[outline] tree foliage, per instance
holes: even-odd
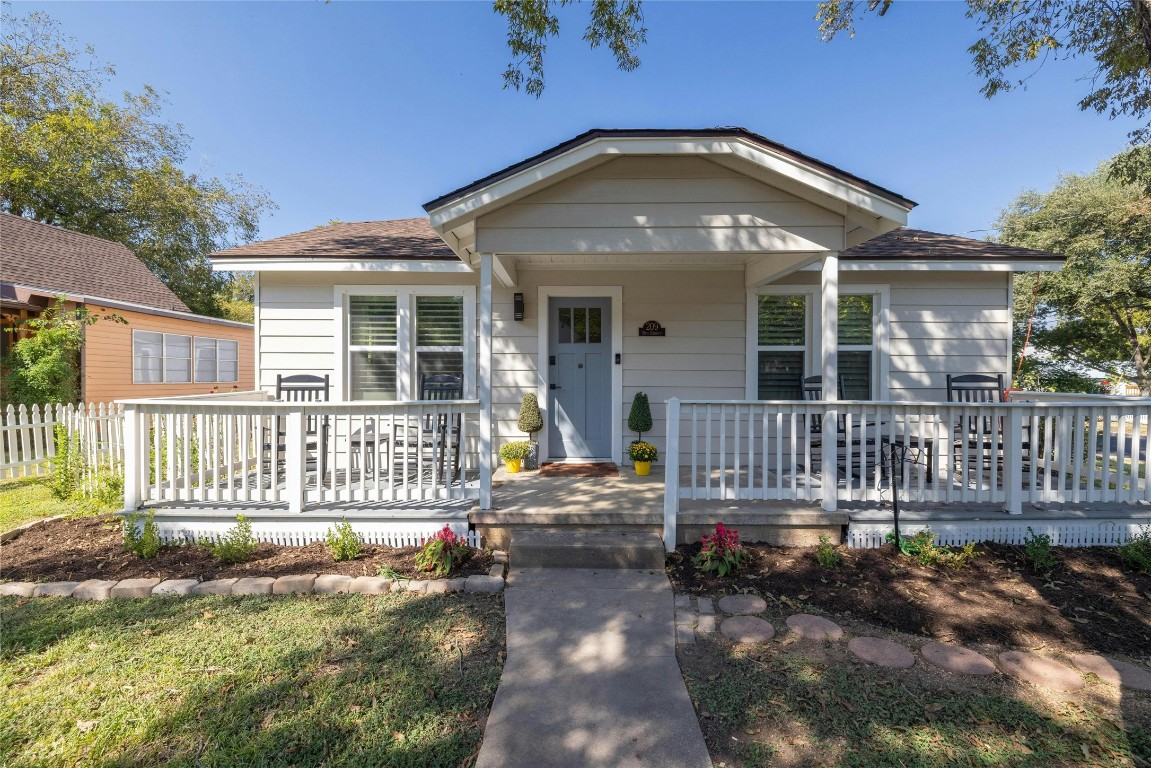
[[[1092,109],[1113,118],[1126,115],[1141,120],[1151,116],[1151,0],[1031,0],[1008,2],[1001,0],[967,0],[967,16],[978,21],[981,37],[968,48],[977,75],[984,81],[980,91],[987,97],[1026,86],[1030,77],[1048,60],[1091,58],[1095,66],[1087,79],[1091,88],[1079,101],[1080,110]],[[843,31],[854,37],[856,22],[866,14],[886,15],[894,0],[821,0],[816,17],[823,40],[830,40]],[[1133,144],[1151,140],[1151,123],[1130,133]]]
[[[525,393],[522,398],[517,424],[519,431],[532,435],[543,428],[543,421],[536,393]]]
[[[637,433],[641,441],[644,432],[650,432],[653,427],[653,419],[648,396],[642,392],[638,392],[634,396],[628,418],[628,428]]]
[[[41,12],[14,19],[5,5],[0,60],[0,210],[124,244],[133,251],[196,313],[221,315],[218,296],[227,279],[212,272],[206,254],[256,237],[259,215],[273,207],[266,193],[236,177],[224,180],[188,172],[181,167],[191,141],[181,126],[163,120],[161,95],[147,85],[140,94],[126,93],[119,104],[102,98],[101,89],[115,69],[96,60],[90,48],[80,51],[51,18]]]
[[[1110,161],[1089,175],[1064,175],[1050,192],[1027,191],[1018,196],[997,220],[1000,242],[1062,254],[1068,259],[1061,272],[1018,275],[1015,279],[1017,341],[1021,341],[1035,296],[1038,300],[1031,340],[1035,352],[1025,373],[1034,378],[1024,385],[1082,389],[1091,385],[1084,378],[1088,369],[1097,369],[1116,379],[1128,379],[1138,384],[1144,394],[1151,394],[1151,197],[1140,186],[1122,183],[1112,175]]]
[[[37,317],[25,321],[19,328],[29,334],[16,342],[3,362],[3,394],[5,403],[31,405],[35,404],[76,403],[81,399],[79,355],[84,339],[84,328],[102,319],[114,322],[127,323],[123,318],[115,314],[98,315],[83,307],[69,309],[62,299],[58,299]]]
[[[505,88],[522,89],[538,98],[544,92],[544,57],[549,39],[559,34],[560,28],[558,9],[573,4],[573,0],[494,0],[494,10],[506,18],[508,46],[513,57],[503,75]],[[641,64],[636,51],[646,40],[646,29],[643,25],[642,0],[590,0],[591,9],[590,20],[585,28],[584,39],[593,49],[606,45],[612,52],[620,69],[631,72]]]

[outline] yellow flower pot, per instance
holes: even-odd
[[[648,476],[650,472],[652,462],[648,461],[635,461],[634,464],[637,476]]]
[[[519,473],[521,470],[522,459],[509,459],[505,461],[505,467],[508,473]]]

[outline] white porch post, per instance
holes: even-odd
[[[305,504],[307,452],[305,438],[305,417],[302,407],[297,406],[286,413],[285,458],[285,475],[286,479],[285,500],[288,506],[288,512],[294,514],[303,513]],[[323,460],[321,454],[325,449],[321,445],[317,452],[317,489],[322,488],[324,482],[320,470]]]
[[[142,503],[142,456],[147,455],[147,447],[141,437],[141,417],[135,404],[126,404],[124,411],[124,426],[123,430],[124,450],[124,510],[135,511]]]
[[[479,427],[480,477],[480,509],[486,510],[491,508],[492,475],[493,467],[492,390],[491,386],[492,334],[493,325],[492,309],[493,254],[481,253],[479,309],[479,332],[478,393],[480,402]]]
[[[838,400],[838,307],[839,295],[838,252],[829,252],[822,258],[821,283],[821,366],[823,397],[826,403],[823,419],[822,461],[823,511],[834,512],[837,508],[838,474],[838,438],[837,434],[838,416],[835,404]]]

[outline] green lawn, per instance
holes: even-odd
[[[999,675],[985,679],[948,677],[921,664],[910,670],[884,670],[843,659],[777,649],[748,652],[718,638],[699,641],[681,661],[692,698],[707,715],[702,718],[713,760],[733,768],[786,765],[946,768],[950,766],[1116,767],[1138,765],[1132,755],[1151,759],[1151,702],[1144,693],[1118,697],[1114,689],[1097,682],[1080,694],[1066,697],[1043,695]],[[843,649],[833,648],[826,653],[843,655]]]
[[[85,603],[66,599],[2,600],[4,627],[0,662],[0,763],[10,768],[22,766],[455,766],[470,762],[482,738],[482,725],[500,677],[504,616],[499,596],[398,594],[375,597],[203,598]]]
[[[33,520],[56,515],[74,515],[101,514],[115,510],[120,507],[100,507],[94,503],[69,500],[61,502],[51,494],[48,476],[39,476],[12,480],[0,481],[0,531],[6,531]]]

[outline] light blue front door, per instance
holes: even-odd
[[[549,299],[549,384],[548,411],[550,416],[548,453],[551,459],[611,459],[611,323],[609,298],[554,298]]]

